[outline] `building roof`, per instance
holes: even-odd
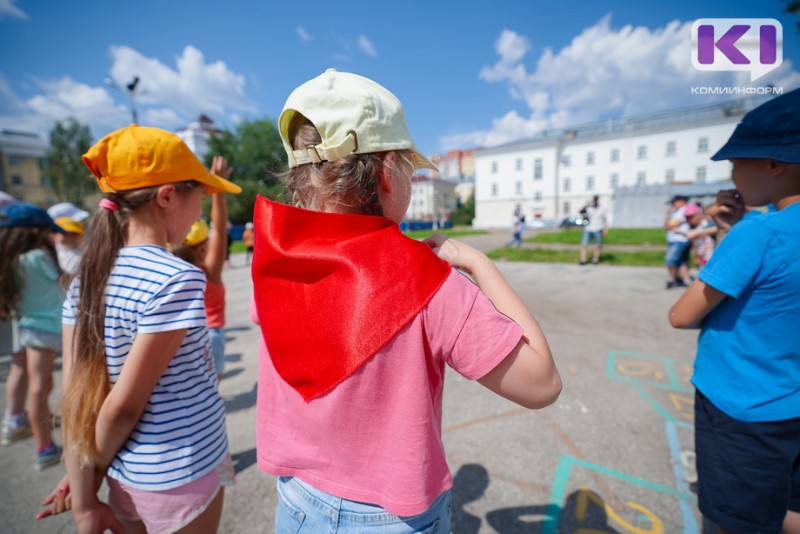
[[[455,186],[458,185],[458,182],[448,180],[437,177],[432,177],[421,174],[414,174],[411,178],[412,183],[421,183],[428,182],[437,183],[445,185]]]
[[[566,141],[572,144],[631,136],[634,133],[638,135],[695,127],[709,126],[722,123],[737,122],[746,112],[760,104],[763,100],[747,99],[709,105],[691,107],[645,114],[627,118],[606,120],[572,127],[545,130],[529,138],[515,141],[502,145],[477,150],[478,154],[485,154],[495,152],[507,152],[511,149],[525,149],[549,146],[561,141]]]
[[[0,151],[10,155],[33,157],[42,157],[46,153],[47,147],[47,143],[40,138],[38,134],[28,132],[9,130],[5,129],[0,132]]]

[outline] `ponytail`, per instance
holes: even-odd
[[[106,288],[119,252],[127,240],[129,215],[154,199],[160,186],[108,194],[101,202],[101,208],[97,210],[88,231],[78,273],[80,288],[75,331],[72,340],[72,362],[69,378],[62,400],[62,411],[64,440],[74,447],[84,464],[95,464],[98,458],[95,437],[96,424],[99,412],[111,386],[107,370],[105,344]],[[200,184],[194,181],[174,183],[176,189],[182,194],[187,194]]]

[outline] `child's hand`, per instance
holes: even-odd
[[[721,232],[726,232],[743,217],[745,210],[745,205],[741,196],[737,190],[732,189],[730,190],[722,190],[718,192],[715,203],[706,210],[707,215],[713,217],[718,227]]]
[[[51,516],[60,514],[71,509],[71,495],[67,476],[65,475],[50,494],[41,502],[41,506],[51,506],[50,508],[42,511],[35,516],[37,520]]]
[[[227,160],[222,156],[214,156],[212,161],[211,170],[210,168],[211,173],[216,175],[222,178],[227,179],[230,177],[233,171],[233,168],[227,166]]]
[[[438,233],[423,240],[424,243],[431,247],[434,252],[441,258],[451,264],[455,268],[470,273],[472,268],[475,254],[481,254],[476,249]]]

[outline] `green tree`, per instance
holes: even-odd
[[[209,149],[205,163],[209,166],[214,155],[223,155],[234,170],[231,179],[243,188],[240,195],[229,195],[228,200],[230,220],[235,224],[242,224],[252,220],[253,209],[258,194],[280,201],[285,201],[285,189],[280,179],[280,174],[286,171],[285,154],[280,136],[272,120],[268,119],[241,122],[234,132],[226,131],[212,135],[209,141]]]
[[[80,207],[84,207],[84,196],[96,192],[96,186],[91,174],[82,161],[82,156],[91,146],[92,142],[89,127],[70,117],[65,122],[57,121],[50,134],[50,145],[41,164],[43,175],[50,178],[55,195],[59,200],[70,202]]]
[[[465,203],[459,203],[458,207],[452,212],[451,219],[453,225],[467,225],[471,226],[475,215],[475,196],[473,192]]]

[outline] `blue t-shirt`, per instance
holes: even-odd
[[[706,318],[699,339],[693,381],[694,385],[717,407],[731,417],[748,422],[778,421],[800,417],[800,262],[800,201],[781,210],[748,216],[732,228],[699,276],[703,282],[728,295]]]

